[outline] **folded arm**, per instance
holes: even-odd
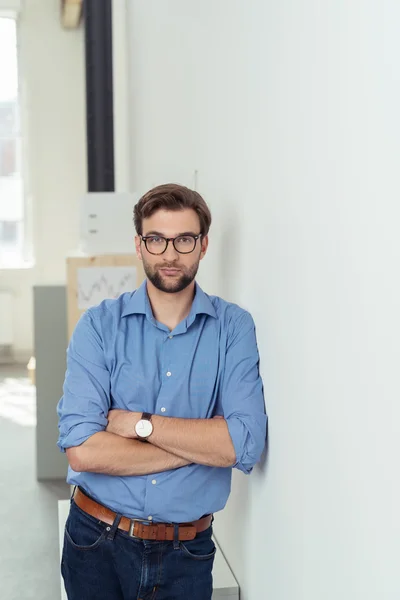
[[[65,449],[71,469],[77,472],[91,472],[117,476],[123,476],[146,475],[174,469],[190,464],[191,462],[152,445],[135,440],[129,439],[104,431],[95,434],[86,440],[82,445]]]
[[[235,452],[226,422],[223,418],[199,419],[172,418],[153,415],[152,419],[153,427],[153,432],[149,438],[147,444],[139,443],[180,457],[191,463],[201,464],[216,467],[231,467],[236,461]],[[136,439],[135,426],[142,413],[133,412],[122,410],[113,410],[108,414],[109,420],[106,432],[112,432],[118,436]]]
[[[153,418],[154,430],[149,440],[153,446],[173,453],[191,462],[216,467],[232,467],[236,461],[235,450],[231,439],[226,421],[222,419],[188,419],[163,417],[156,415]]]

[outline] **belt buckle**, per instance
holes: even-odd
[[[136,536],[135,536],[133,532],[135,523],[137,522],[140,523],[147,525],[153,524],[152,521],[141,519],[133,518],[135,519],[130,519],[129,536],[138,539],[143,539]]]

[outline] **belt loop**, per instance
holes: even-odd
[[[173,548],[174,550],[178,550],[180,549],[179,538],[179,524],[175,523],[173,524],[174,528],[174,533]]]
[[[122,515],[118,514],[117,514],[115,518],[112,526],[107,536],[107,539],[110,540],[114,540],[115,535],[119,525]]]

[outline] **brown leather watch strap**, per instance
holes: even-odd
[[[146,540],[163,541],[174,541],[174,524],[168,523],[154,523],[122,517],[119,524],[119,529],[127,532],[134,537]],[[77,506],[82,510],[93,517],[109,525],[113,525],[116,515],[116,513],[85,495],[81,490],[76,489],[73,498]],[[208,515],[200,519],[191,523],[183,523],[178,525],[178,540],[183,541],[188,541],[194,539],[198,533],[204,531],[210,527],[212,522],[212,515]]]

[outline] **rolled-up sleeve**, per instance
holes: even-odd
[[[244,312],[235,322],[228,340],[221,400],[224,414],[236,454],[236,462],[233,466],[247,474],[251,472],[254,466],[259,460],[265,446],[267,420],[262,381],[259,370],[259,356],[256,338],[254,321],[249,313]]]
[[[58,404],[57,409],[59,420],[59,438],[57,444],[61,451],[65,452],[66,448],[78,446],[94,434],[105,429],[108,423],[107,418],[110,405],[110,375],[105,363],[102,340],[97,327],[89,309],[80,319],[73,333],[67,352],[67,367],[63,390],[63,395]]]

